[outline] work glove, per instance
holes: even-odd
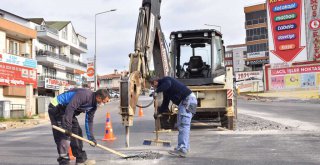
[[[95,144],[88,143],[93,147],[95,147],[97,144],[97,140],[96,142],[95,138],[91,139],[91,141]]]

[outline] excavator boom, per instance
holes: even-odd
[[[139,16],[136,31],[135,39],[134,52],[129,54],[130,59],[129,68],[129,78],[123,78],[120,84],[120,113],[122,116],[122,122],[126,129],[127,138],[126,142],[126,146],[129,147],[129,127],[133,125],[133,117],[135,113],[138,100],[141,91],[145,88],[144,84],[146,78],[151,76],[156,76],[160,78],[171,74],[170,68],[170,64],[166,46],[160,24],[160,10],[161,0],[142,0],[142,6],[139,10]]]

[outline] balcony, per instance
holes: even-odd
[[[76,60],[72,59],[69,58],[64,55],[62,55],[47,51],[40,50],[36,52],[36,58],[39,64],[50,65],[50,66],[54,64],[59,64],[66,67],[68,69],[66,70],[72,71],[75,69],[81,70],[82,71],[86,71],[87,64],[86,66],[86,64]]]
[[[87,44],[82,42],[79,42],[79,46],[85,49],[87,49]]]
[[[43,41],[49,43],[53,45],[60,46],[66,45],[65,43],[59,40],[59,34],[58,30],[48,27],[44,25],[41,25],[36,27],[37,33],[38,38]]]

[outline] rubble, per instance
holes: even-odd
[[[0,124],[0,130],[6,130],[7,128],[7,124],[1,123]]]
[[[236,122],[236,130],[239,131],[254,131],[271,130],[292,130],[295,128],[271,121],[256,117],[254,117],[242,114],[238,114],[238,118]]]
[[[158,152],[148,151],[146,152],[141,152],[138,154],[130,156],[129,154],[129,158],[126,159],[128,160],[149,160],[158,159],[162,157],[163,155]]]

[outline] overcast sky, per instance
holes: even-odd
[[[134,41],[139,9],[143,0],[27,0],[1,0],[0,8],[7,11],[25,18],[43,18],[47,21],[71,21],[77,33],[81,34],[87,38],[88,52],[84,55],[84,59],[94,56],[94,15],[96,13],[112,9],[117,9],[117,11],[104,14],[97,16],[97,67],[99,75],[112,73],[114,69],[123,70],[128,68],[129,59],[128,54],[134,52]],[[245,43],[244,14],[243,8],[246,6],[265,2],[265,0],[162,0],[161,13],[161,25],[167,41],[169,43],[169,35],[171,31],[194,29],[220,28],[204,26],[204,24],[211,24],[221,26],[225,45],[240,44]]]

